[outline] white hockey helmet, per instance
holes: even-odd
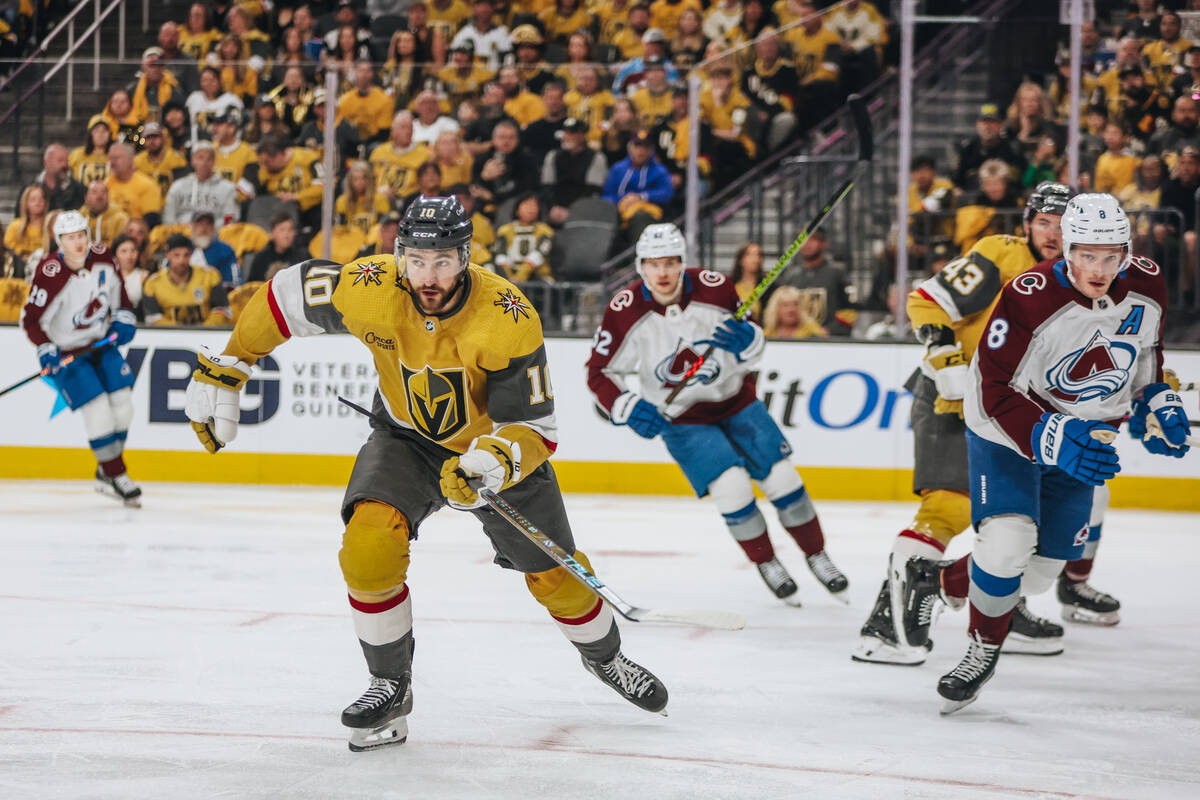
[[[86,220],[80,212],[76,211],[63,211],[58,214],[53,224],[53,231],[57,243],[61,246],[61,236],[68,234],[81,231],[87,232],[88,228]]]
[[[645,259],[665,257],[678,257],[681,262],[686,262],[686,242],[683,235],[676,225],[669,223],[647,225],[637,240],[635,251],[637,272],[644,278],[642,263]]]
[[[1117,274],[1127,268],[1131,254],[1131,225],[1119,202],[1109,193],[1086,193],[1077,195],[1069,201],[1061,219],[1063,250],[1063,256],[1069,268],[1071,250],[1074,245],[1121,245],[1124,249],[1124,255],[1117,270]]]

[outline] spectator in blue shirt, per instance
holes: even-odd
[[[645,226],[662,220],[664,207],[673,199],[674,191],[668,169],[654,158],[653,145],[649,131],[639,130],[628,142],[628,157],[617,163],[610,169],[603,191],[604,199],[616,205],[631,241],[636,241]]]
[[[219,271],[226,288],[236,287],[244,282],[244,275],[238,263],[236,255],[232,247],[218,239],[215,234],[215,219],[212,212],[201,210],[193,215],[191,226],[191,237],[195,247],[193,258],[193,264],[201,254],[205,264]]]

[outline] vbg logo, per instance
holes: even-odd
[[[154,348],[149,360],[149,421],[164,423],[188,423],[183,408],[186,388],[197,365],[197,355],[193,350],[168,348]],[[270,355],[258,360],[258,367],[269,374],[248,380],[243,389],[239,425],[253,425],[267,421],[278,412],[280,392],[278,376],[278,364]],[[146,348],[130,347],[125,360],[136,377],[142,370],[148,352]]]
[[[868,422],[874,416],[878,417],[876,427],[881,430],[890,429],[896,416],[898,400],[912,398],[907,390],[883,389],[877,379],[869,373],[861,370],[842,370],[827,375],[816,383],[809,395],[807,404],[809,415],[815,425],[821,428],[836,430],[853,428]],[[798,427],[796,413],[801,404],[797,402],[804,393],[801,379],[792,380],[779,390],[780,372],[772,371],[767,373],[762,393],[762,401],[785,429]],[[782,395],[782,407],[777,414],[774,405],[776,394]],[[905,413],[902,418],[905,426],[910,424]]]

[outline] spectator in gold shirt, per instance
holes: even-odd
[[[120,143],[112,146],[108,152],[110,168],[106,182],[111,202],[125,212],[132,218],[144,218],[152,228],[161,217],[164,201],[156,180],[134,169],[134,151],[128,144]]]
[[[361,59],[355,63],[354,80],[355,88],[341,96],[338,101],[337,112],[337,122],[348,121],[357,128],[361,141],[365,144],[373,144],[385,140],[390,129],[394,108],[394,100],[385,91],[374,84],[375,76],[374,66],[369,60]]]

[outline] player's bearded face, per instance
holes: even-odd
[[[1068,266],[1069,276],[1076,289],[1089,298],[1096,299],[1105,295],[1125,260],[1126,248],[1121,245],[1074,245],[1071,250]]]
[[[1044,213],[1038,213],[1032,219],[1030,225],[1031,244],[1043,260],[1056,259],[1060,258],[1062,253],[1061,216]]]
[[[682,286],[681,276],[684,268],[681,260],[677,257],[659,257],[643,259],[642,264],[644,279],[655,299],[659,302],[664,304],[675,299],[680,294]]]
[[[88,248],[88,234],[84,231],[78,231],[66,234],[60,236],[60,247],[65,257],[71,261],[76,263],[80,263],[85,259]]]
[[[428,250],[406,249],[404,254],[406,275],[423,313],[430,314],[440,313],[452,305],[461,289],[458,278],[462,268],[457,250]]]

